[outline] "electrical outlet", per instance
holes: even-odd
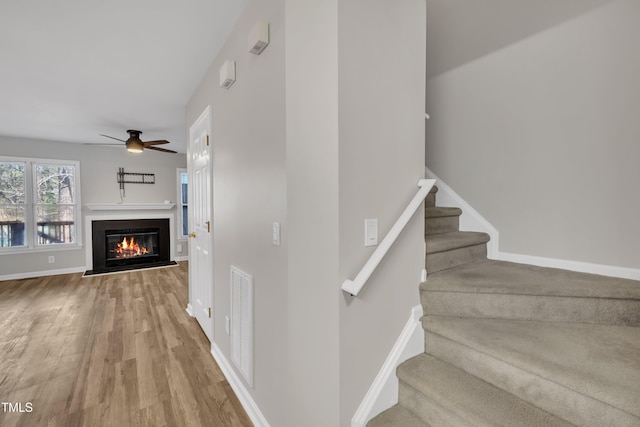
[[[178,244],[177,247],[177,251],[180,253],[182,253],[183,249],[182,244]]]
[[[48,263],[52,264],[55,263],[55,257],[53,256],[49,256],[48,259]]]

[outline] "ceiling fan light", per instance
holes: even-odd
[[[128,152],[135,153],[142,153],[144,147],[142,143],[138,140],[135,140],[131,138],[126,142],[126,145]]]

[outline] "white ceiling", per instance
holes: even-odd
[[[427,0],[427,76],[432,77],[453,69],[545,30],[570,20],[613,1],[614,0]]]
[[[82,0],[0,0],[0,135],[79,143],[103,143],[114,142],[98,135],[105,134],[127,140],[126,129],[143,130],[142,140],[167,139],[172,143],[163,147],[182,152],[186,152],[185,105],[233,27],[247,0],[112,0],[104,1]]]

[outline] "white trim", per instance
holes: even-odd
[[[186,311],[190,317],[194,317],[194,314],[192,305],[189,303],[188,302],[186,309]]]
[[[11,254],[31,254],[35,253],[56,252],[61,251],[80,250],[83,248],[83,244],[79,243],[58,244],[46,245],[41,245],[37,247],[29,248],[25,246],[17,247],[6,247],[0,248],[0,255]]]
[[[176,227],[177,233],[177,240],[188,240],[188,234],[183,236],[182,231],[184,219],[183,217],[182,188],[182,174],[186,174],[188,179],[188,168],[177,168],[176,171],[177,185],[176,202],[176,206],[177,222],[178,226]],[[188,207],[188,203],[184,205]],[[188,195],[187,197],[187,203],[188,201]],[[187,184],[188,187],[188,181]]]
[[[13,274],[4,275],[0,276],[0,281],[11,280],[15,280],[31,278],[48,276],[68,274],[82,273],[87,269],[83,266],[81,267],[76,267],[61,269],[30,272]]]
[[[175,230],[174,225],[174,218],[173,214],[131,214],[121,215],[114,214],[110,215],[85,215],[85,257],[86,269],[89,270],[93,269],[92,238],[92,221],[128,219],[169,219],[169,227],[171,239],[170,250],[170,261],[175,261],[175,243],[173,239],[174,234],[171,230]]]
[[[396,371],[398,365],[412,357],[424,352],[424,332],[420,320],[423,315],[422,305],[417,305],[412,308],[410,316],[398,338],[353,417],[351,421],[351,427],[364,427],[368,421],[383,411],[398,403],[398,382]]]
[[[505,252],[499,251],[499,232],[483,217],[429,169],[425,167],[427,177],[436,179],[438,188],[437,199],[440,205],[458,207],[464,211],[460,219],[460,229],[464,231],[480,231],[488,233],[492,237],[488,244],[488,258],[503,261],[534,265],[542,267],[555,268],[578,272],[635,280],[640,280],[640,269],[615,266],[568,260]]]
[[[640,269],[622,267],[559,259],[503,252],[498,252],[496,260],[506,261],[518,263],[534,265],[544,267],[555,268],[578,272],[635,280],[640,280]]]
[[[211,353],[230,385],[255,427],[268,427],[270,426],[267,420],[260,410],[257,404],[253,399],[243,382],[238,376],[233,368],[222,352],[216,344],[212,341],[211,346]]]
[[[187,255],[185,256],[174,257],[176,258],[174,260],[178,262],[183,261],[187,261],[189,260],[189,256]]]
[[[487,244],[488,257],[494,260],[499,250],[499,231],[494,227],[449,186],[445,183],[426,166],[425,169],[427,178],[437,179],[438,192],[436,196],[440,206],[457,207],[464,211],[460,217],[460,231],[475,231],[484,232],[490,235],[490,240]]]
[[[135,210],[167,210],[172,209],[175,205],[175,203],[139,203],[135,204],[117,203],[104,203],[102,204],[84,204],[84,207],[91,211],[112,211]]]

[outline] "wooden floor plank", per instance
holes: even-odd
[[[251,422],[210,353],[210,345],[197,323],[184,312],[188,301],[188,264],[182,262],[178,267],[150,270],[138,270],[115,275],[82,277],[78,274],[53,276],[0,282],[0,401],[31,403],[33,410],[25,413],[0,412],[0,426],[79,426],[252,426]]]

